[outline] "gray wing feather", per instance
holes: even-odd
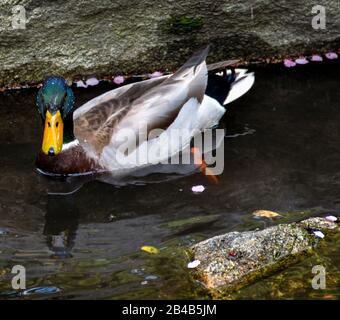
[[[115,134],[121,129],[128,128],[138,133],[140,127],[140,123],[143,122],[147,124],[147,133],[153,129],[165,129],[174,121],[183,105],[190,99],[195,97],[200,103],[203,99],[207,83],[207,69],[205,61],[209,49],[208,47],[203,50],[196,53],[173,75],[144,81],[125,86],[111,91],[90,101],[75,111],[74,116],[74,132],[76,137],[84,148],[91,156],[100,157],[105,147],[112,148],[117,148],[119,143],[115,138]],[[139,145],[144,140],[139,140]]]

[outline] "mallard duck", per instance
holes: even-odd
[[[253,75],[240,72],[225,74],[221,77],[228,85],[217,100],[205,94],[207,86],[208,73],[205,60],[208,53],[208,47],[191,57],[178,71],[173,74],[147,80],[123,86],[100,95],[74,110],[74,94],[63,77],[50,77],[45,80],[37,95],[37,106],[43,122],[44,128],[41,149],[36,160],[37,168],[41,173],[53,175],[69,175],[90,174],[98,172],[126,172],[156,163],[154,158],[144,157],[150,149],[164,155],[164,159],[156,158],[160,161],[170,157],[188,146],[193,136],[198,133],[216,125],[225,112],[224,103],[229,102],[244,93],[246,87],[248,91],[253,82]],[[170,141],[169,134],[174,129],[185,129],[180,145],[175,145]],[[166,130],[155,135],[155,129],[161,129]],[[170,144],[170,149],[166,145],[165,141]],[[123,143],[126,148],[121,152]]]

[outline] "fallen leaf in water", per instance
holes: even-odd
[[[259,217],[273,218],[276,217],[281,216],[281,215],[275,212],[267,210],[257,210],[253,212],[253,215]]]
[[[188,263],[187,267],[191,269],[194,268],[196,268],[199,264],[200,266],[200,260],[195,260],[193,261]]]
[[[155,248],[157,247],[149,246],[142,246],[141,249],[143,251],[154,254],[158,254],[159,253],[159,249]]]

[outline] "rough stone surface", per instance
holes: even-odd
[[[301,1],[297,0],[252,0],[248,1],[230,0],[203,1],[173,0],[129,0],[104,0],[100,1],[88,0],[69,1],[63,0],[54,1],[32,0],[2,0],[0,4],[0,86],[21,83],[39,82],[49,74],[59,74],[71,79],[77,75],[88,76],[95,74],[100,77],[111,74],[147,73],[159,69],[171,71],[177,67],[196,49],[208,43],[213,44],[209,59],[210,63],[233,58],[249,60],[283,55],[318,52],[322,52],[329,49],[336,50],[340,49],[340,13],[338,0],[325,0],[317,2],[310,0]],[[326,7],[326,30],[313,30],[311,23],[313,16],[312,9],[317,3]],[[17,31],[12,28],[12,8],[18,4],[25,7],[27,20],[26,29]]]
[[[225,291],[237,289],[259,278],[269,274],[299,260],[304,255],[309,253],[319,241],[322,241],[313,234],[313,230],[321,230],[324,232],[337,228],[337,223],[328,221],[323,218],[311,218],[298,223],[284,224],[271,227],[260,231],[232,232],[209,239],[199,243],[193,246],[194,259],[200,260],[200,264],[196,269],[198,277],[203,280],[206,286],[213,291],[221,293]]]

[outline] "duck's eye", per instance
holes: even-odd
[[[60,122],[56,122],[56,127],[58,127],[59,123]]]
[[[51,123],[49,121],[48,123],[48,127],[51,127]]]

